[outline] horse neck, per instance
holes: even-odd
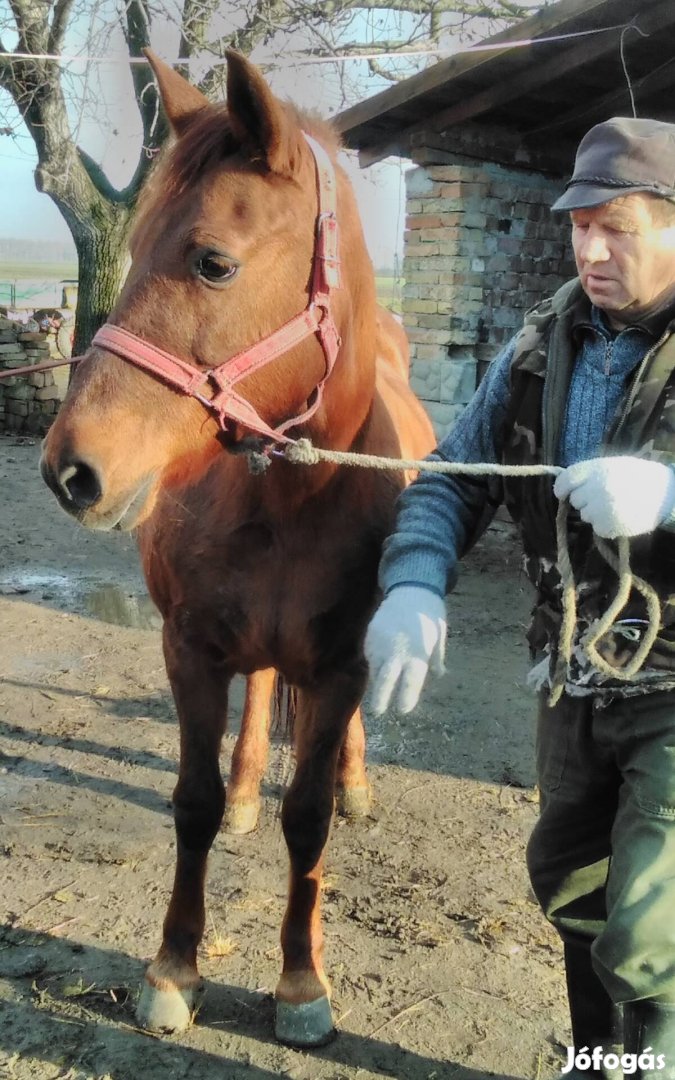
[[[323,446],[343,450],[352,445],[368,417],[375,392],[377,323],[377,310],[374,277],[353,195],[349,187],[345,200],[348,212],[341,226],[342,242],[342,287],[331,294],[331,310],[341,342],[339,353],[332,373],[325,383],[322,407],[307,425],[302,435]]]

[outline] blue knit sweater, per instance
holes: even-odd
[[[427,587],[442,597],[455,584],[458,560],[485,507],[488,481],[472,478],[470,485],[458,478],[437,474],[422,474],[399,498],[396,530],[386,542],[380,569],[380,582],[385,594],[398,585],[411,584]],[[599,455],[603,437],[622,400],[628,379],[656,338],[643,327],[633,326],[612,334],[599,311],[593,307],[589,323],[577,328],[579,349],[570,385],[556,464],[564,466]],[[468,462],[501,462],[502,454],[501,438],[510,389],[509,372],[515,345],[515,338],[495,357],[475,395],[448,436],[439,445],[429,459]]]

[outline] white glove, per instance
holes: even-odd
[[[385,711],[395,690],[397,707],[401,713],[409,713],[416,705],[430,665],[437,674],[442,674],[447,630],[445,601],[429,589],[420,586],[402,585],[392,590],[379,607],[370,623],[365,640],[365,654],[369,665],[372,689],[371,702],[377,716]]]
[[[569,497],[570,503],[580,511],[581,518],[590,525],[598,536],[606,538],[630,537],[652,532],[671,512],[675,506],[675,475],[669,466],[662,463],[632,456],[616,456],[582,461],[566,468],[555,480],[554,492],[558,499]]]

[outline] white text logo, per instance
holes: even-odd
[[[577,1053],[574,1047],[567,1047],[567,1061],[561,1072],[566,1075],[574,1068],[583,1071],[592,1070],[599,1072],[603,1068],[609,1071],[621,1068],[626,1076],[635,1074],[639,1068],[642,1072],[651,1072],[664,1069],[666,1063],[664,1054],[654,1054],[651,1047],[646,1047],[639,1055],[630,1053],[619,1054],[605,1051],[603,1047],[597,1046],[592,1049],[583,1046]]]

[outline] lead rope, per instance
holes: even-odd
[[[621,537],[617,542],[617,553],[601,538],[596,537],[595,542],[600,554],[620,579],[616,595],[604,614],[593,623],[580,643],[591,664],[602,674],[621,680],[629,680],[640,670],[657,637],[661,622],[661,607],[657,592],[644,580],[631,572],[629,540]],[[465,475],[537,476],[544,475],[557,476],[563,471],[560,467],[547,465],[513,466],[485,463],[463,463],[389,458],[366,454],[315,448],[310,440],[302,438],[286,446],[283,450],[271,452],[295,464],[317,464],[323,461],[335,464],[383,470],[410,471]],[[572,654],[576,624],[576,587],[569,552],[567,528],[569,499],[559,501],[556,519],[557,565],[562,585],[562,616],[557,655],[551,682],[548,704],[552,707],[559,701],[565,686]],[[609,630],[628,601],[631,588],[635,588],[644,598],[647,606],[647,626],[640,644],[630,662],[621,669],[614,668],[601,656],[596,647],[598,640]]]

